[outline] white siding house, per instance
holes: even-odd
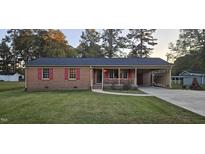
[[[0,75],[0,81],[19,81],[20,79],[24,79],[24,75],[18,74],[20,73],[16,73],[14,74],[4,75]]]
[[[192,72],[184,71],[183,72],[178,75],[180,76],[172,76],[172,82],[175,83],[189,86],[192,85],[193,80],[195,77],[199,85],[204,85],[205,83],[205,74]]]

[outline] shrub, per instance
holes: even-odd
[[[133,90],[139,90],[138,87],[132,87]]]
[[[123,90],[127,90],[131,89],[131,84],[129,83],[123,84],[123,88],[122,86]]]
[[[116,88],[115,83],[112,83],[111,88],[111,90],[116,90]]]
[[[187,87],[188,86],[184,85],[183,84],[182,89],[187,89]]]
[[[202,90],[202,89],[198,82],[196,78],[194,78],[192,82],[192,84],[190,88],[193,90]]]

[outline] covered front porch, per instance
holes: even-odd
[[[91,89],[103,89],[103,88],[112,86],[121,87],[124,85],[130,85],[131,87],[146,86],[156,86],[167,87],[171,87],[171,69],[148,68],[132,67],[90,67],[90,83]],[[159,75],[159,71],[160,73],[161,71],[160,76]]]

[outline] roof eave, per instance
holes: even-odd
[[[77,67],[75,66],[84,67],[133,67],[146,66],[150,66],[148,67],[152,66],[157,67],[155,66],[160,67],[160,66],[165,67],[171,67],[174,65],[26,65],[26,67]]]

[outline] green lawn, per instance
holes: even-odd
[[[0,123],[69,123],[75,123],[86,124],[91,123],[96,124],[103,123],[107,124],[118,123],[133,123],[131,124],[140,123],[205,123],[205,117],[203,117],[178,107],[171,104],[163,101],[155,97],[143,97],[127,96],[123,96],[100,94],[95,93],[88,91],[67,91],[33,92],[26,92],[22,89],[13,90],[0,92]]]
[[[7,81],[3,82],[1,80],[0,85],[0,92],[3,91],[5,91],[17,89],[22,89],[24,86],[24,82],[5,82]]]
[[[202,90],[205,90],[205,85],[202,85]]]

